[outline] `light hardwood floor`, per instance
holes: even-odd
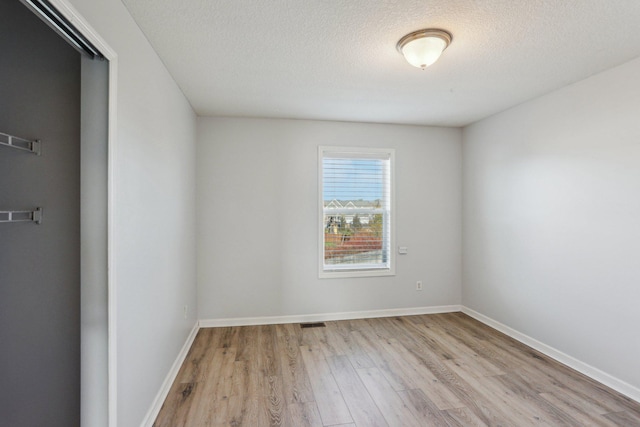
[[[640,426],[640,404],[631,400],[461,313],[328,322],[325,327],[302,329],[299,324],[214,328],[201,329],[156,420],[155,426],[482,426],[568,425],[575,426]]]

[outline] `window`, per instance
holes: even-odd
[[[346,277],[390,275],[395,274],[393,251],[394,244],[393,209],[393,184],[394,150],[385,149],[332,147],[320,147],[319,150],[320,262],[319,277]]]

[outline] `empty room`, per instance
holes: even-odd
[[[640,78],[640,3],[631,0],[537,1],[328,0],[16,0],[1,7],[3,113],[0,120],[0,360],[4,387],[0,395],[0,425],[23,426],[503,426],[556,425],[640,426]]]

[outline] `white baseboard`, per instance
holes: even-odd
[[[159,413],[164,402],[168,395],[172,385],[191,347],[200,328],[199,326],[199,322],[196,322],[166,377],[150,408],[141,424],[141,427],[152,427]]]
[[[613,389],[635,401],[640,403],[640,389],[633,386],[611,375],[581,361],[533,338],[465,306],[461,306],[461,311],[479,321],[517,340],[587,376]]]
[[[350,312],[296,315],[237,318],[215,319],[204,319],[199,322],[200,327],[218,327],[241,326],[296,323],[359,319],[370,318],[401,316],[457,312],[461,311],[460,305],[422,307],[389,309]]]

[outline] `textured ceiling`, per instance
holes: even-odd
[[[459,126],[465,125],[632,59],[640,55],[640,0],[252,0],[122,0],[125,4],[199,115],[268,117]],[[423,72],[408,65],[394,47],[405,33],[428,27],[447,29],[453,36],[453,41],[438,62]]]

